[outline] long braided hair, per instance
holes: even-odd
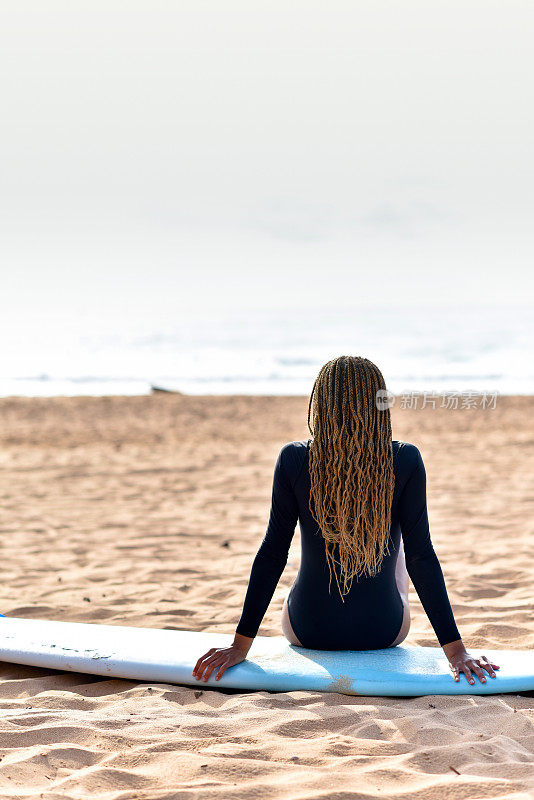
[[[394,487],[391,418],[388,404],[384,409],[377,407],[377,391],[386,389],[382,373],[374,363],[360,356],[339,356],[323,365],[314,383],[308,407],[308,427],[312,436],[309,451],[311,489],[309,506],[311,514],[319,526],[325,541],[325,552],[330,574],[329,591],[333,572],[342,599],[349,591],[354,577],[376,574],[380,569],[383,558],[389,551],[388,545],[391,517],[391,505]],[[341,586],[335,567],[337,563],[341,573]],[[310,414],[314,421],[310,427]]]

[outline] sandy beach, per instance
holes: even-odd
[[[130,397],[26,399],[0,399],[1,531],[2,573],[0,611],[9,616],[232,633],[239,618],[251,564],[267,525],[274,460],[284,442],[307,438],[307,397],[157,395]],[[427,800],[533,797],[534,790],[534,693],[477,697],[369,698],[311,692],[247,693],[116,680],[0,663],[0,798],[104,798],[108,800],[183,798],[404,798]],[[426,463],[431,533],[444,573],[460,632],[468,647],[534,648],[532,520],[533,512],[534,397],[499,397],[495,409],[392,409],[394,438],[416,443]],[[259,633],[279,635],[282,601],[298,571],[299,533],[297,529],[286,568]],[[406,643],[437,646],[432,629],[411,586],[412,626]]]

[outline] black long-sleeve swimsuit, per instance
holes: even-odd
[[[380,571],[374,576],[354,579],[351,588],[342,601],[334,577],[330,580],[323,536],[309,509],[310,488],[309,439],[286,443],[279,452],[274,470],[270,516],[266,532],[254,560],[237,633],[255,637],[287,561],[289,549],[298,520],[301,534],[301,561],[299,571],[288,597],[288,611],[293,630],[303,647],[330,650],[357,650],[389,647],[399,634],[403,618],[403,606],[395,578],[395,568],[402,535],[408,573],[439,641],[443,645],[460,638],[447,593],[442,571],[431,541],[427,511],[425,467],[419,450],[415,445],[400,441],[392,441],[395,484],[392,505],[389,554],[384,557]]]

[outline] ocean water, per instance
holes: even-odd
[[[133,317],[113,318],[90,317],[49,320],[49,324],[35,329],[23,318],[18,329],[12,330],[1,363],[0,396],[29,396],[146,394],[154,385],[191,394],[309,395],[321,365],[340,354],[365,355],[382,369],[388,388],[395,393],[420,391],[465,391],[507,394],[534,394],[533,322],[527,306],[420,306],[348,305],[342,308],[307,308],[297,303],[293,309],[230,309],[202,314],[189,313],[160,319],[157,314],[145,316],[141,323]]]

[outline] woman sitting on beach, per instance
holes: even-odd
[[[192,675],[206,681],[214,670],[218,680],[227,668],[245,660],[285,566],[297,522],[301,531],[301,562],[298,575],[283,605],[282,629],[289,642],[295,646],[326,650],[362,650],[392,647],[401,643],[409,632],[408,582],[410,577],[457,682],[462,671],[473,685],[473,673],[485,683],[484,669],[493,678],[498,667],[483,656],[477,659],[467,652],[455,622],[439,562],[431,542],[427,512],[425,467],[417,446],[401,441],[392,441],[391,419],[384,378],[377,366],[364,357],[340,356],[323,365],[313,386],[308,408],[308,427],[314,438],[286,443],[279,452],[274,471],[271,510],[266,533],[254,560],[241,616],[232,646],[211,649],[197,661]],[[332,592],[332,576],[336,585]]]

